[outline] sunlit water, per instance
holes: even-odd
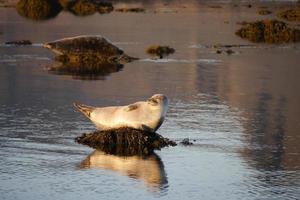
[[[0,50],[0,199],[6,200],[27,199],[179,199],[300,199],[300,92],[299,45],[256,45],[245,48],[232,48],[236,53],[229,56],[225,54],[217,55],[211,45],[217,44],[250,44],[234,36],[237,20],[255,19],[265,17],[255,15],[256,11],[243,12],[245,8],[238,9],[224,6],[216,16],[216,10],[197,4],[191,11],[147,13],[133,14],[113,13],[106,15],[96,15],[79,18],[63,11],[54,19],[42,22],[35,22],[22,18],[12,9],[0,9],[0,43],[7,41],[21,39],[29,39],[36,45],[25,47],[18,47],[1,45]],[[178,142],[188,137],[194,146],[179,146],[166,148],[147,158],[133,157],[125,158],[106,154],[75,143],[73,139],[85,132],[94,131],[94,126],[82,115],[73,109],[72,102],[79,102],[97,106],[122,105],[147,98],[155,93],[164,93],[170,98],[171,104],[166,120],[158,132],[162,135]],[[53,53],[41,47],[40,43],[78,34],[102,34],[130,55],[143,59],[126,65],[122,70],[92,81],[75,79],[71,76],[50,74],[44,69],[52,63]],[[176,53],[159,61],[144,54],[144,49],[149,45],[162,43],[176,48]],[[156,10],[155,4],[148,3],[144,5]],[[157,9],[161,9],[162,3],[158,3]]]

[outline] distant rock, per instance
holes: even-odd
[[[14,45],[19,46],[28,45],[32,45],[32,42],[29,40],[17,40],[13,41],[9,41],[4,43],[7,45]]]
[[[297,7],[293,9],[286,10],[278,13],[277,16],[288,21],[296,21],[300,22],[300,6]]]
[[[46,20],[54,17],[58,15],[58,13],[63,9],[60,5],[57,0],[19,0],[16,7],[17,11],[21,16],[34,20]]]
[[[281,21],[275,20],[261,20],[263,21],[259,21],[248,23],[243,27],[236,31],[236,35],[240,36],[242,38],[250,40],[250,41],[260,43],[258,42],[271,43],[278,43],[299,42],[300,40],[300,30],[292,28],[291,28],[285,23]]]
[[[70,11],[74,14],[80,16],[84,16],[91,15],[97,12],[101,13],[99,14],[109,13],[114,10],[112,3],[108,2],[93,0],[77,0],[73,1],[69,1],[69,3],[67,6],[68,10]],[[64,6],[66,6],[65,3]]]
[[[135,12],[136,13],[145,12],[145,9],[143,8],[119,8],[114,10],[117,12]]]
[[[112,12],[114,8],[113,7],[112,3],[106,1],[98,0],[19,0],[16,7],[18,13],[22,16],[36,21],[47,20],[56,17],[60,13],[62,9],[70,12],[75,15],[80,16],[87,16],[96,13],[104,14]]]

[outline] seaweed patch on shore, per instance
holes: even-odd
[[[290,21],[296,21],[300,22],[300,6],[297,7],[297,8],[286,10],[278,13],[277,16],[285,20]]]
[[[173,141],[163,137],[156,133],[148,132],[130,128],[120,128],[118,129],[102,131],[96,131],[92,133],[84,134],[81,136],[76,138],[75,141],[81,144],[87,145],[93,148],[98,149],[105,152],[110,154],[123,155],[127,156],[130,155],[148,155],[152,154],[155,150],[159,150],[162,148],[169,146],[176,146],[177,144]]]
[[[153,45],[151,46],[146,49],[146,53],[147,53],[153,56],[159,56],[157,57],[162,58],[171,54],[175,53],[175,49],[168,46]]]
[[[275,20],[261,20],[263,21],[258,21],[250,23],[248,23],[243,27],[236,31],[236,35],[240,36],[242,38],[250,40],[250,41],[260,43],[258,42],[271,43],[280,43],[299,42],[300,40],[300,30],[292,28],[291,28],[285,23],[281,21]]]

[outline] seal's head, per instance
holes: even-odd
[[[156,94],[154,95],[147,100],[148,104],[154,109],[161,109],[164,116],[166,114],[168,107],[169,101],[167,97],[168,96],[166,96],[162,94]]]

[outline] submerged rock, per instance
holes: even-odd
[[[17,11],[21,16],[34,20],[44,20],[52,18],[56,16],[60,12],[62,8],[57,0],[19,0],[16,7]]]
[[[277,16],[283,19],[290,21],[296,21],[300,22],[300,6],[299,6],[296,8],[292,9],[283,11],[277,14]]]
[[[87,145],[93,148],[98,149],[107,153],[119,155],[147,155],[152,154],[155,150],[159,150],[164,147],[171,146],[176,146],[175,142],[163,137],[159,134],[130,128],[121,128],[117,129],[104,131],[96,131],[92,133],[84,134],[81,136],[76,138],[75,141],[81,144]]]
[[[218,5],[211,5],[207,7],[212,8],[218,9],[223,8],[222,6]]]
[[[13,41],[5,42],[6,45],[12,45],[21,46],[26,45],[30,45],[33,43],[29,40],[15,40],[17,41]]]
[[[146,49],[146,53],[151,54],[149,55],[159,56],[157,57],[162,58],[169,55],[169,54],[173,54],[175,51],[176,50],[168,46],[152,45],[154,46],[151,46]]]
[[[248,23],[243,27],[236,32],[236,36],[237,35],[245,39],[247,39],[253,42],[277,43],[299,42],[300,40],[300,30],[291,28],[285,23],[277,20],[265,20],[261,21],[258,21],[250,23]]]
[[[143,8],[119,8],[114,11],[119,12],[133,12],[137,13],[141,12],[145,12],[145,9]]]

